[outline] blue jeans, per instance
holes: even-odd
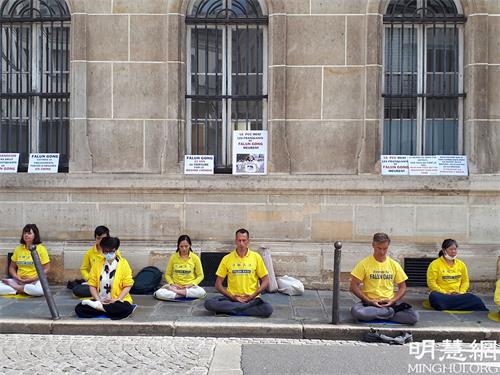
[[[437,310],[461,310],[484,311],[488,311],[482,300],[478,297],[471,293],[459,294],[445,294],[434,291],[430,293],[429,298],[430,305]]]

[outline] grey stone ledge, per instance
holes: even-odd
[[[76,174],[37,175],[22,173],[13,175],[3,175],[0,179],[0,191],[22,191],[99,192],[105,193],[126,192],[176,193],[199,192],[245,192],[269,193],[286,191],[292,193],[313,192],[317,194],[353,193],[358,192],[373,194],[388,192],[408,192],[463,195],[467,193],[500,192],[500,175],[472,175],[468,177],[437,176],[433,177],[388,177],[376,175],[290,175],[272,174],[265,176],[240,176],[226,175],[192,176],[176,174]]]

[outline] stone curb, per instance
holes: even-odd
[[[247,323],[237,322],[215,322],[169,321],[156,322],[114,321],[103,319],[84,320],[80,319],[63,319],[54,321],[47,319],[0,319],[0,334],[44,334],[67,335],[106,335],[129,336],[169,336],[214,337],[251,337],[268,338],[301,339],[342,340],[359,340],[371,328],[368,326],[317,324],[251,322]],[[376,329],[383,333],[395,334],[404,331],[412,331],[415,341],[430,340],[440,341],[457,339],[467,342],[486,340],[495,340],[500,343],[500,327],[496,328],[420,327],[403,326],[399,327],[384,327],[376,324]]]

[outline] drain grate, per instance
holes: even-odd
[[[404,270],[408,277],[406,284],[407,286],[418,287],[426,287],[427,285],[426,276],[428,267],[431,262],[437,258],[404,258]]]

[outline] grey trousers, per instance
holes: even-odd
[[[418,320],[419,316],[417,311],[412,308],[401,311],[396,313],[392,307],[384,307],[366,306],[361,302],[360,302],[351,307],[351,314],[355,319],[365,321],[373,320],[377,319],[382,320],[391,320],[399,323],[406,324],[415,324]]]
[[[273,310],[271,305],[260,298],[256,298],[250,302],[242,303],[233,301],[224,296],[217,296],[205,300],[205,308],[212,312],[243,316],[253,316],[268,317],[272,314]]]

